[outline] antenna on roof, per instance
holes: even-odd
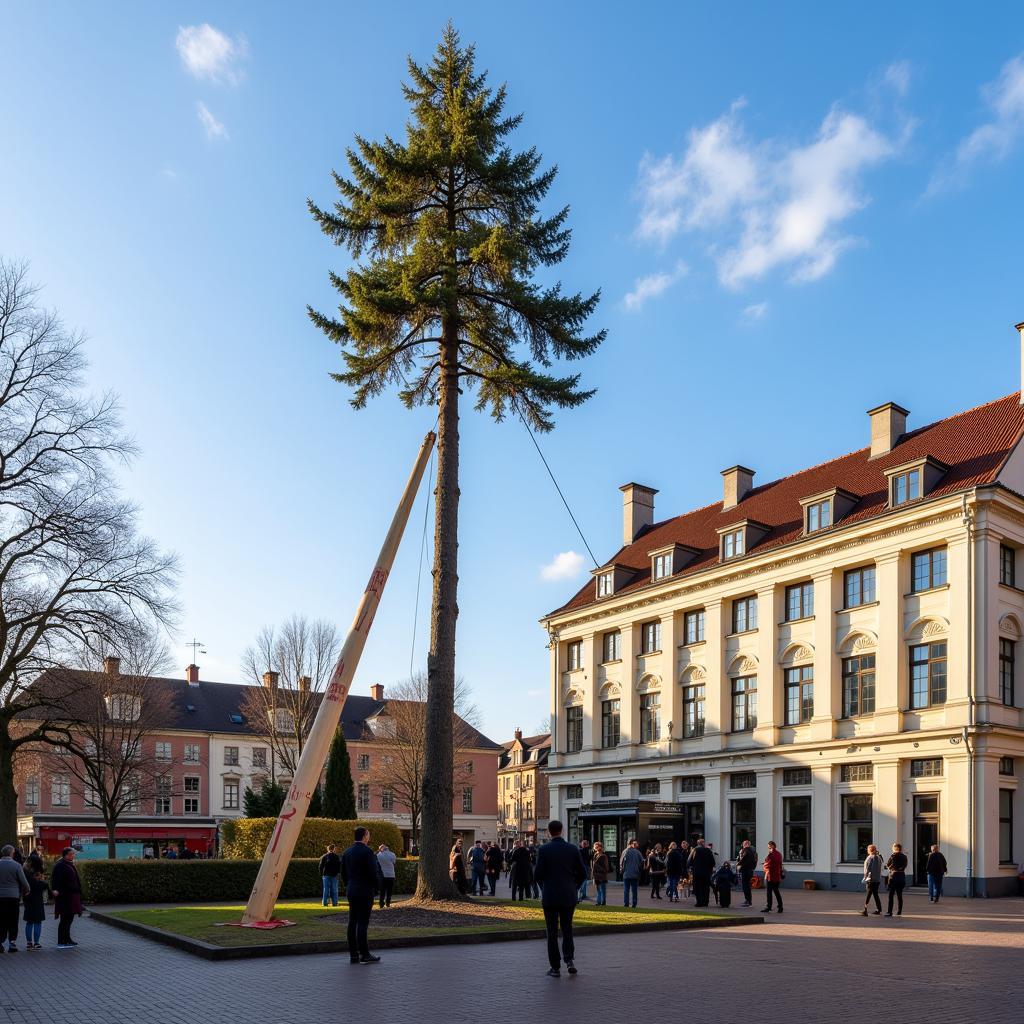
[[[207,654],[204,644],[194,638],[193,640],[184,646],[193,648],[192,661],[193,665],[196,661],[197,654]]]

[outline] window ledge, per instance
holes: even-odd
[[[753,633],[757,633],[759,629],[755,628],[730,633],[726,635],[726,639],[737,637],[745,636]]]
[[[663,653],[660,648],[652,651],[641,652],[635,656],[638,658],[648,657],[651,656],[660,655]]]
[[[876,712],[866,712],[853,715],[845,715],[840,717],[838,721],[850,721],[854,722],[875,717]]]
[[[1000,580],[998,585],[1020,595],[1024,595],[1024,588],[1019,587],[1014,584],[1005,583],[1004,581]]]
[[[797,618],[784,620],[778,623],[778,627],[810,621],[814,621],[815,616],[813,615],[803,616]]]
[[[685,642],[678,645],[678,649],[681,649],[699,647],[704,645],[708,642],[705,640],[697,640],[689,643]]]
[[[603,666],[617,665],[622,663],[622,659],[620,658],[618,659],[613,659],[608,661],[604,661],[600,663]]]
[[[919,590],[913,590],[904,594],[904,598],[916,597],[925,594],[935,593],[949,589],[950,585],[948,583]]]
[[[834,614],[838,615],[864,608],[878,607],[882,603],[878,600],[867,602],[857,605],[847,606],[836,610]]]

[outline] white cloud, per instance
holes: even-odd
[[[205,22],[200,25],[179,27],[175,43],[177,51],[186,70],[196,78],[236,84],[243,78],[243,72],[237,67],[238,63],[248,55],[248,48],[244,36],[239,36],[234,39]]]
[[[688,272],[687,265],[680,260],[671,271],[662,271],[637,279],[632,290],[624,296],[623,303],[626,309],[630,311],[638,310],[650,299],[660,295]]]
[[[901,145],[874,128],[864,117],[835,108],[824,119],[814,139],[805,145],[788,145],[772,138],[757,143],[747,138],[739,121],[743,103],[737,101],[727,113],[709,125],[691,131],[683,155],[653,159],[647,155],[640,164],[640,214],[637,235],[663,245],[682,231],[710,234],[710,247],[722,284],[734,288],[761,278],[776,268],[786,268],[792,281],[812,281],[831,271],[839,254],[855,241],[840,230],[841,225],[868,202],[861,183],[867,169],[895,155]]]
[[[903,60],[889,65],[883,73],[883,81],[901,98],[905,97],[909,90],[911,79],[911,66],[909,61]]]
[[[1002,68],[998,79],[983,86],[981,92],[992,114],[991,118],[979,126],[960,142],[954,155],[937,170],[928,187],[927,194],[932,195],[954,185],[963,185],[971,169],[979,162],[996,163],[1006,158],[1024,136],[1024,53],[1008,61]]]
[[[766,300],[761,302],[752,304],[746,307],[743,311],[743,319],[748,322],[758,321],[763,319],[767,314],[769,305]]]
[[[557,554],[551,562],[541,568],[541,578],[547,581],[553,581],[568,580],[578,576],[583,568],[585,561],[582,555],[574,551],[568,551]]]
[[[221,122],[213,115],[202,101],[199,101],[197,105],[197,112],[199,120],[205,131],[208,139],[213,140],[220,139],[227,140],[229,137],[225,125]]]

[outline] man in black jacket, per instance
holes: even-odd
[[[558,928],[562,930],[562,954],[569,973],[575,975],[577,971],[574,962],[574,945],[572,925],[579,887],[587,876],[578,847],[566,842],[562,836],[563,827],[560,821],[552,820],[547,828],[552,840],[537,850],[535,878],[542,888],[542,907],[544,912],[550,968],[547,975],[560,978],[560,963],[558,941]]]
[[[346,887],[346,895],[349,906],[349,917],[347,935],[351,963],[367,964],[379,962],[380,957],[371,955],[368,946],[368,926],[375,896],[378,890],[378,860],[369,847],[370,834],[367,828],[360,826],[355,829],[354,836],[355,842],[341,857],[341,875]]]
[[[707,846],[703,837],[693,849],[690,856],[690,868],[692,873],[696,907],[708,907],[709,903],[711,887],[711,878],[715,865],[715,858],[713,853]]]
[[[934,844],[930,847],[930,851],[926,864],[926,871],[928,880],[929,898],[931,902],[937,903],[943,894],[943,879],[948,870],[946,859],[940,851],[938,844]]]
[[[744,898],[743,907],[750,907],[752,903],[752,878],[757,866],[758,859],[756,851],[752,846],[749,840],[743,840],[737,856],[737,867],[740,878]]]
[[[341,858],[337,855],[335,844],[327,845],[326,851],[319,863],[319,869],[322,880],[322,904],[325,908],[330,900],[330,905],[337,907],[339,891],[338,886],[338,878],[341,868]]]

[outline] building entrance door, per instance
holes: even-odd
[[[927,877],[926,866],[931,846],[938,843],[939,825],[938,794],[915,795],[913,800],[914,820],[914,854],[913,873],[914,885],[927,886]]]

